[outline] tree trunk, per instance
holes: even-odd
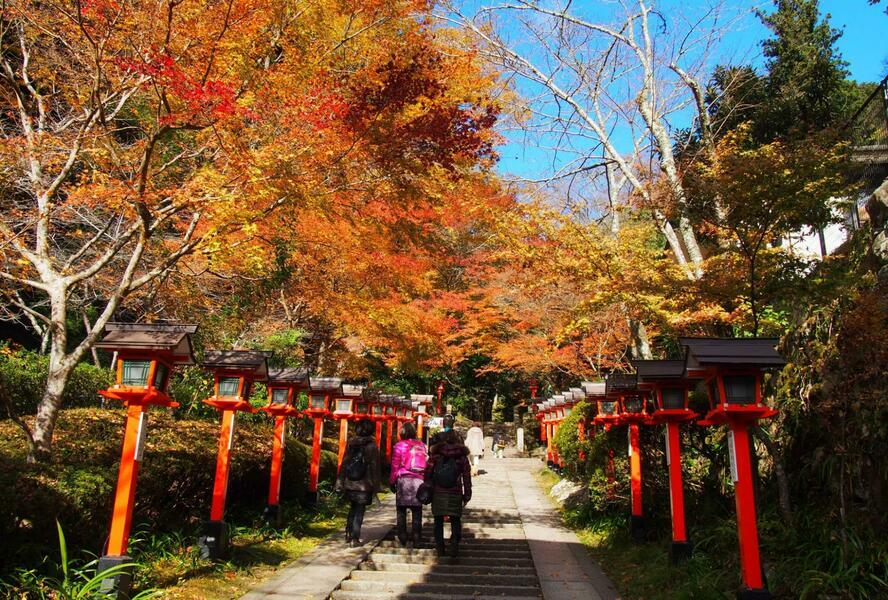
[[[37,461],[46,462],[51,458],[53,433],[65,388],[76,363],[76,356],[67,354],[67,335],[66,324],[67,302],[67,289],[61,284],[57,284],[50,292],[51,318],[52,326],[49,360],[49,366],[45,390],[37,408],[36,420],[33,431],[33,452],[28,455],[29,462]]]
[[[632,346],[631,350],[634,359],[643,359],[647,360],[653,358],[648,335],[644,323],[636,319],[629,317],[627,321],[630,331]]]
[[[789,482],[784,467],[782,453],[774,442],[759,426],[752,427],[753,435],[762,442],[772,459],[774,466],[775,477],[778,487],[778,501],[781,517],[785,523],[792,523],[792,515]]]
[[[54,361],[50,361],[50,371],[47,378],[45,391],[38,405],[36,419],[33,433],[34,455],[28,457],[29,462],[46,462],[50,459],[52,450],[52,436],[62,402],[62,396],[71,374],[72,368],[64,366],[52,366]]]
[[[92,331],[92,327],[87,316],[85,312],[82,312],[81,314],[86,334],[89,335]],[[91,345],[90,350],[93,360],[95,366],[101,368],[101,364],[98,353],[95,347]]]
[[[695,269],[689,265],[687,257],[676,232],[672,225],[666,218],[666,217],[657,211],[656,217],[658,226],[664,235],[677,263],[683,267],[691,280],[695,280],[699,278]]]

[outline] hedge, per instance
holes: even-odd
[[[48,372],[48,356],[24,349],[12,349],[8,346],[0,344],[0,374],[12,401],[13,409],[18,415],[34,415],[44,389]],[[112,375],[109,369],[100,368],[88,363],[80,363],[74,369],[64,394],[63,404],[66,408],[81,407],[97,407],[102,402],[97,390],[107,388],[112,382]],[[0,413],[0,419],[9,417],[4,408]]]
[[[18,548],[18,554],[0,553],[0,573],[13,563],[20,564],[29,556],[40,556],[55,545],[55,519],[62,524],[71,544],[100,554],[107,533],[122,444],[124,410],[116,409],[73,409],[61,411],[55,434],[53,463],[45,465],[25,464],[26,445],[22,433],[9,420],[0,422],[0,536],[6,548]],[[208,517],[214,476],[219,422],[204,420],[176,420],[164,409],[149,412],[149,428],[145,453],[140,469],[134,523],[147,522],[156,531],[193,528]],[[271,419],[263,423],[238,422],[230,475],[226,521],[234,523],[258,514],[267,501],[272,436]],[[283,469],[282,502],[301,499],[307,488],[309,447],[291,437],[286,445]],[[321,462],[321,480],[332,480],[336,471],[336,454],[324,451]]]

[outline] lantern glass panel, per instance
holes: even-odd
[[[287,404],[288,400],[288,390],[284,388],[274,388],[272,391],[272,403],[281,405],[283,404]]]
[[[601,412],[606,415],[613,415],[616,410],[616,402],[612,401],[605,401],[601,403]]]
[[[244,390],[243,397],[248,400],[251,395],[252,391],[252,382],[246,382],[244,386]]]
[[[150,368],[150,361],[144,360],[123,360],[122,377],[121,384],[127,386],[133,386],[146,387]]]
[[[237,397],[240,383],[240,378],[236,377],[225,377],[219,379],[218,386],[218,395],[221,397]]]
[[[723,378],[727,404],[754,404],[756,399],[755,388],[755,377],[751,375],[725,376]]]
[[[685,407],[685,394],[683,389],[677,388],[664,388],[662,391],[662,407],[667,410],[684,409]]]
[[[368,403],[360,402],[356,404],[356,413],[364,415],[369,413],[369,406],[366,404]]]
[[[314,410],[326,410],[326,397],[322,395],[311,395],[311,408]]]
[[[565,417],[570,415],[572,411],[572,407],[567,407],[564,409],[564,413]]]
[[[165,391],[168,379],[169,371],[168,367],[162,363],[158,362],[156,364],[154,377],[152,385],[157,390]]]
[[[631,397],[624,400],[625,412],[633,414],[641,413],[643,409],[643,400],[638,397]]]
[[[373,407],[372,414],[377,415],[382,415],[383,413],[383,409],[382,405],[376,403]]]
[[[337,399],[336,404],[336,410],[339,412],[351,412],[351,400],[347,399]]]
[[[427,406],[422,404],[421,404],[417,407],[417,411],[422,414],[427,414]]]

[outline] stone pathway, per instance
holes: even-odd
[[[419,548],[402,548],[395,542],[392,529],[394,518],[392,500],[368,513],[364,536],[367,543],[363,549],[345,549],[341,536],[330,540],[262,586],[245,596],[245,600],[315,599],[350,600],[396,599],[406,600],[526,600],[537,598],[548,600],[613,600],[620,596],[571,531],[561,526],[557,510],[539,486],[533,473],[541,467],[539,460],[516,458],[495,459],[486,457],[481,466],[484,473],[474,479],[473,497],[464,514],[464,530],[460,559],[438,558],[433,548],[431,519],[426,510],[425,543]]]

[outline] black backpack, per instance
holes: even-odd
[[[351,457],[346,467],[346,477],[352,481],[359,481],[365,479],[367,472],[367,467],[364,456],[364,448],[360,446]]]
[[[434,484],[442,488],[452,488],[456,487],[459,479],[459,472],[456,458],[448,456],[437,462],[434,471]]]

